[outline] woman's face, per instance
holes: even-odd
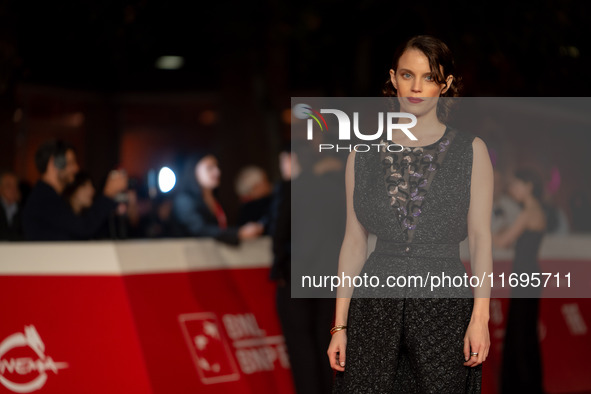
[[[198,162],[195,169],[195,173],[196,179],[199,185],[204,188],[213,189],[219,186],[220,180],[221,172],[218,166],[217,159],[212,155],[207,155]]]
[[[73,198],[77,203],[80,208],[88,208],[92,206],[94,194],[95,194],[95,190],[90,179],[76,189],[75,194],[74,192]]]
[[[445,84],[437,84],[435,81],[435,75],[431,70],[427,56],[420,50],[411,48],[405,51],[399,59],[397,71],[390,69],[391,82],[396,89],[402,111],[409,112],[417,116],[423,115],[436,108],[438,97],[448,89],[453,77],[449,75]]]
[[[520,202],[524,201],[527,196],[532,193],[532,183],[527,183],[522,180],[518,178],[513,178],[509,185],[509,193],[516,201]]]

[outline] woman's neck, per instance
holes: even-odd
[[[392,136],[392,140],[398,142],[409,142],[412,144],[418,144],[423,145],[435,136],[440,136],[445,131],[446,125],[439,121],[435,109],[421,116],[417,117],[417,124],[408,130],[417,138],[417,141],[409,139],[403,131],[399,130],[397,134]],[[403,122],[407,124],[411,122]]]
[[[207,199],[211,199],[213,196],[213,190],[208,188],[202,188],[202,193],[203,197]]]
[[[71,199],[70,202],[70,204],[74,213],[77,215],[79,215],[80,214],[82,210],[82,206],[73,199]]]

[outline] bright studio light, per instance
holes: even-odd
[[[173,189],[176,183],[176,177],[174,173],[171,169],[167,167],[163,167],[159,172],[158,177],[158,187],[162,193],[167,193]]]
[[[180,56],[162,56],[157,59],[155,64],[156,68],[166,70],[174,70],[179,69],[183,66],[184,62],[184,58]]]

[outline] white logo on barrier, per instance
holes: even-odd
[[[180,315],[179,320],[184,335],[197,369],[201,381],[205,384],[211,384],[231,381],[239,379],[239,371],[233,358],[228,344],[222,337],[220,333],[221,329],[217,317],[212,313],[196,313]]]
[[[179,320],[184,336],[193,358],[201,381],[205,384],[221,383],[240,379],[238,365],[243,373],[250,374],[257,372],[274,370],[276,360],[282,368],[289,368],[289,363],[283,335],[267,336],[264,330],[260,329],[254,315],[250,313],[244,314],[225,314],[222,318],[227,335],[232,341],[234,356],[231,347],[221,332],[222,327],[219,323],[215,314],[207,312],[180,315]]]
[[[13,392],[22,393],[28,393],[42,388],[47,380],[48,376],[46,371],[51,371],[57,375],[59,369],[67,368],[69,364],[62,362],[54,362],[52,358],[45,355],[45,345],[41,339],[37,331],[33,325],[24,326],[24,333],[16,333],[9,336],[0,343],[0,383]],[[29,347],[37,355],[37,359],[30,357],[5,357],[12,349]],[[25,382],[20,382],[28,375],[35,372],[39,373],[35,377]]]
[[[588,332],[587,326],[583,317],[581,313],[577,303],[570,303],[568,304],[564,303],[561,308],[563,314],[567,325],[572,335],[584,335]]]

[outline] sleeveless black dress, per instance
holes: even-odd
[[[539,339],[538,334],[539,298],[542,292],[542,287],[532,287],[518,287],[512,288],[512,296],[509,305],[503,350],[503,359],[501,371],[501,393],[543,393],[543,372]],[[538,260],[538,254],[545,231],[538,231],[526,230],[518,238],[515,245],[515,252],[512,272],[518,274],[525,273],[529,275],[541,272]]]
[[[474,137],[448,126],[443,136],[435,143],[421,147],[405,147],[404,151],[397,153],[382,151],[357,152],[355,158],[354,208],[358,219],[367,231],[377,236],[376,248],[368,257],[360,274],[377,275],[383,279],[387,275],[400,275],[442,271],[450,275],[463,275],[466,271],[459,257],[459,243],[467,237],[467,215],[469,206],[473,151],[472,144]],[[349,306],[345,372],[336,372],[333,393],[481,393],[482,365],[466,368],[463,350],[465,333],[471,318],[473,300],[470,288],[458,288],[439,292],[436,298],[424,298],[425,289],[399,288],[385,298],[383,291],[372,298],[372,289],[355,288]]]

